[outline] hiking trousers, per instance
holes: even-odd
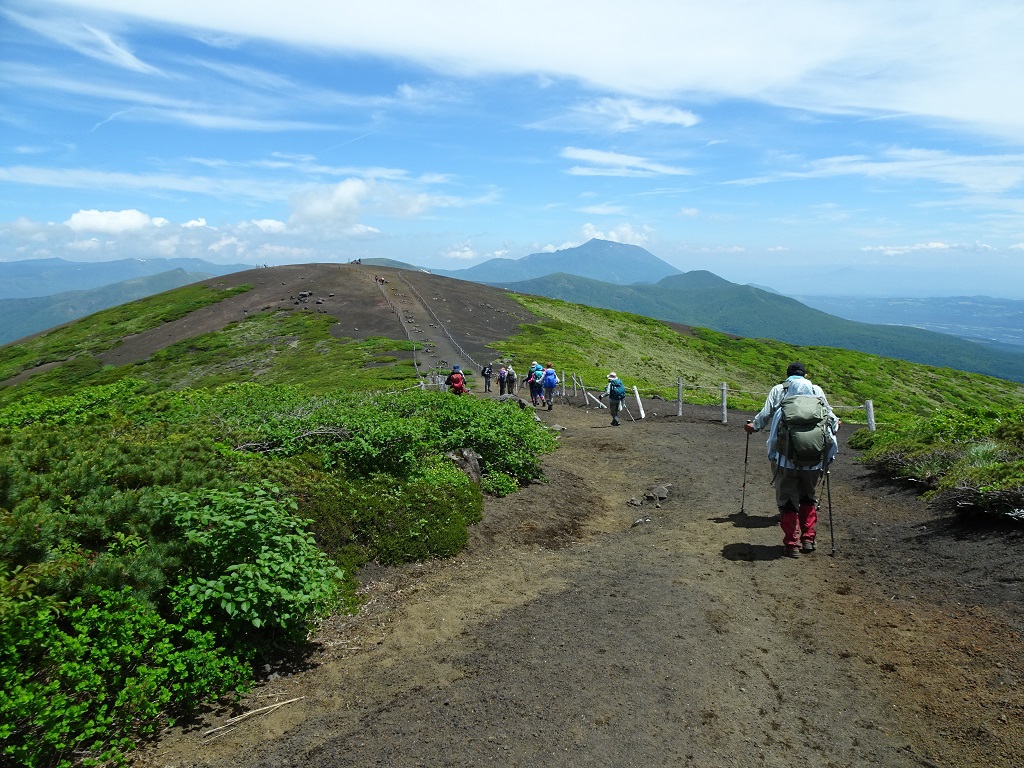
[[[780,522],[783,532],[783,542],[786,547],[799,546],[801,542],[814,541],[816,537],[817,507],[816,490],[822,474],[822,470],[801,470],[783,469],[773,462],[772,466],[776,491],[777,505],[780,511]]]
[[[609,398],[609,409],[612,420],[612,424],[618,424],[618,418],[623,401]]]

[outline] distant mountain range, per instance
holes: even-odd
[[[88,290],[69,291],[50,296],[0,299],[0,344],[5,344],[105,309],[205,279],[214,275],[175,269],[154,275],[146,275]]]
[[[234,264],[230,265],[216,264],[192,258],[150,259],[127,259],[99,262],[74,262],[56,258],[0,262],[0,299],[50,296],[66,292],[92,289],[131,279],[155,275],[174,270],[216,276],[252,269],[253,265]]]
[[[640,247],[594,239],[578,247],[530,255],[520,259],[493,259],[462,270],[431,270],[391,259],[363,259],[362,264],[422,271],[598,307],[616,309],[753,338],[771,338],[795,344],[832,346],[1024,381],[1024,354],[1011,345],[1023,340],[1024,302],[987,299],[815,299],[816,308],[765,288],[735,284],[707,271],[683,272]],[[80,263],[53,259],[0,263],[0,298],[35,297],[37,303],[15,304],[0,301],[1,344],[101,309],[174,287],[173,282],[112,286],[109,292],[87,297],[69,289],[88,289],[176,270],[178,275],[166,279],[194,281],[205,275],[219,275],[250,269],[252,265],[218,265],[196,259],[154,259]],[[963,340],[957,335],[986,339],[988,345]],[[59,295],[41,297],[40,292],[55,292]],[[944,325],[953,335],[938,332]]]

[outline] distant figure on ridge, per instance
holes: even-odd
[[[766,448],[772,468],[785,555],[796,558],[802,553],[815,552],[818,501],[816,495],[818,483],[838,451],[836,435],[842,423],[833,412],[822,389],[807,379],[805,366],[798,361],[788,365],[786,380],[772,388],[761,411],[743,426],[748,434],[759,431],[766,425],[771,426]]]

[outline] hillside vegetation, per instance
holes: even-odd
[[[219,330],[173,339],[136,364],[112,366],[100,357],[126,337],[186,317],[197,308],[246,299],[249,283],[227,288],[189,286],[93,315],[27,342],[0,349],[0,381],[49,363],[56,365],[0,390],[0,684],[0,748],[6,760],[37,767],[114,761],[147,734],[203,701],[246,690],[258,662],[304,642],[312,626],[330,612],[357,610],[354,573],[365,562],[395,563],[454,554],[465,544],[468,525],[480,518],[483,492],[503,496],[540,477],[540,456],[556,447],[551,433],[514,404],[424,391],[409,351],[419,343],[378,335],[357,339],[337,334],[335,315],[277,307],[245,315],[234,305]],[[650,318],[530,296],[516,296],[524,308],[545,319],[489,346],[522,369],[532,359],[548,361],[594,385],[612,368],[645,395],[675,398],[677,378],[683,377],[687,403],[715,403],[726,381],[732,408],[755,410],[791,360],[800,358],[850,422],[865,399],[873,399],[884,430],[862,439],[879,466],[924,482],[958,508],[1011,513],[1022,505],[1024,386],[982,376],[841,350],[738,338],[703,329],[676,328]],[[385,304],[346,305],[346,326],[370,327],[369,314],[390,311]],[[481,483],[473,483],[450,459],[466,449],[480,455]],[[496,298],[482,289],[475,314],[482,315]]]
[[[932,365],[953,367],[1024,383],[1024,354],[1004,351],[953,336],[910,327],[872,324],[847,320],[807,306],[793,299],[750,286],[732,283],[708,272],[696,271],[667,277],[652,285],[617,285],[572,274],[554,274],[523,282],[507,283],[503,286],[516,292],[540,295],[592,306],[632,312],[675,323],[712,328],[722,332],[752,338],[782,339],[791,344],[835,347]]]

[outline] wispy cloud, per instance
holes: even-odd
[[[114,66],[146,74],[161,74],[157,68],[144,62],[134,55],[124,43],[116,40],[108,33],[87,24],[67,19],[60,15],[54,14],[27,15],[8,9],[0,9],[1,13],[14,23],[28,30],[69,48],[83,55]]]
[[[750,185],[798,179],[829,178],[839,176],[860,176],[879,179],[914,180],[926,180],[981,193],[1000,193],[1022,186],[1024,182],[1024,154],[990,155],[962,155],[942,150],[892,148],[877,158],[860,155],[830,157],[807,162],[801,170],[784,171],[728,182],[732,184]]]
[[[567,147],[560,152],[563,158],[585,162],[587,166],[574,166],[567,170],[570,175],[589,176],[650,177],[661,175],[685,175],[691,173],[688,169],[657,163],[643,157],[599,150]]]

